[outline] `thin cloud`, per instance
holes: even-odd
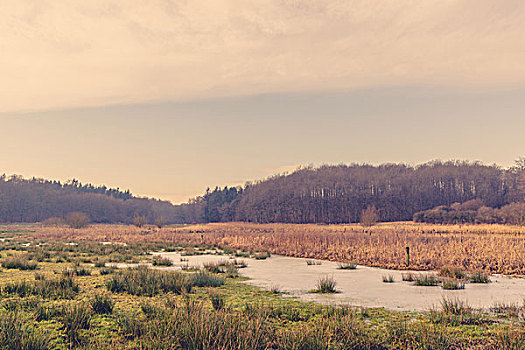
[[[63,1],[45,1],[20,0],[0,3],[0,76],[0,112],[93,106],[121,103],[137,103],[158,100],[175,100],[296,91],[317,91],[397,85],[435,85],[481,89],[523,85],[525,81],[525,35],[525,2],[517,0],[498,2],[483,0],[439,1],[362,1],[298,1],[264,0],[250,2],[237,0],[176,2],[165,0],[133,2],[123,0]]]

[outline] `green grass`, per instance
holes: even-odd
[[[93,311],[97,314],[112,314],[113,312],[114,306],[114,302],[110,296],[103,294],[96,294],[90,301],[90,305]]]
[[[0,315],[0,348],[4,349],[21,350],[44,350],[51,349],[51,345],[47,334],[39,330],[35,330],[25,318],[22,314],[15,312],[8,312],[8,313]]]
[[[31,270],[35,270],[38,268],[38,264],[36,262],[32,261],[29,260],[28,256],[24,255],[25,256],[20,256],[8,257],[4,259],[3,259],[1,263],[4,268],[8,269]]]
[[[221,277],[202,271],[199,271],[192,275],[191,276],[191,285],[197,287],[218,287],[222,286],[225,282],[225,279]]]
[[[134,295],[138,295],[153,296],[162,293],[166,293],[170,292],[178,294],[186,293],[190,292],[193,285],[193,281],[188,275],[176,272],[172,272],[152,270],[144,266],[140,266],[136,268],[130,268],[113,274],[106,284],[108,290],[115,293],[121,293],[125,292]]]
[[[44,298],[60,298],[71,299],[78,293],[79,289],[78,285],[73,278],[68,276],[69,277],[61,277],[58,279],[48,279],[31,281],[23,280],[6,283],[2,289],[2,295],[16,295],[21,297],[34,296],[40,296]]]

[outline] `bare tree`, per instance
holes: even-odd
[[[155,225],[160,229],[165,226],[165,221],[163,217],[161,216],[162,217],[158,217],[155,221]]]
[[[360,223],[364,226],[366,227],[370,227],[376,224],[379,220],[379,213],[375,206],[376,205],[369,205],[366,209],[362,211],[360,219]]]
[[[140,228],[141,227],[147,223],[146,217],[144,215],[138,216],[140,215],[136,215],[133,219],[133,224],[138,227]]]
[[[72,228],[79,229],[88,226],[88,225],[90,221],[89,217],[84,213],[80,212],[72,212],[67,215],[66,219],[66,223]]]

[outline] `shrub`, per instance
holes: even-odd
[[[270,257],[271,256],[269,252],[257,252],[253,254],[252,257],[257,260],[264,260]],[[245,256],[243,255],[238,255],[241,256]]]
[[[147,223],[147,221],[146,217],[142,215],[143,216],[141,216],[138,215],[133,218],[133,224],[137,227],[141,228],[143,226]]]
[[[160,229],[164,227],[165,225],[165,221],[163,217],[158,217],[160,218],[155,219],[155,225]]]
[[[225,277],[230,278],[238,278],[239,276],[238,268],[233,266],[229,266],[231,267],[227,267],[225,273]]]
[[[56,226],[54,227],[60,226],[64,224],[64,220],[62,218],[56,217],[50,217],[42,222],[43,225],[46,226]]]
[[[90,305],[93,311],[97,314],[110,314],[113,312],[114,304],[113,300],[108,295],[100,294],[96,294],[90,301]]]
[[[85,214],[81,212],[73,212],[68,214],[66,218],[66,222],[71,228],[78,229],[82,228],[87,227],[90,221],[89,217]]]
[[[366,227],[370,227],[376,224],[379,220],[379,213],[375,206],[376,205],[369,205],[366,209],[362,211],[360,219],[360,223],[364,226]]]
[[[204,270],[205,270],[211,273],[224,273],[225,271],[225,266],[220,264],[216,262],[207,262],[209,263],[204,263],[203,266]]]
[[[281,292],[280,287],[276,285],[272,285],[269,290],[272,294],[277,294],[275,295],[281,294]]]
[[[336,288],[336,284],[337,284],[334,278],[330,276],[325,276],[320,278],[317,282],[316,287],[312,292],[317,293],[321,293],[326,294],[331,293],[335,293],[337,292]]]

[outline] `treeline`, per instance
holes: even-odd
[[[504,169],[496,165],[486,165],[476,162],[454,161],[436,161],[415,166],[403,164],[385,164],[376,166],[365,164],[358,164],[299,168],[291,174],[281,174],[240,187],[218,187],[184,204],[175,206],[166,201],[135,197],[128,191],[81,183],[75,180],[64,183],[39,179],[25,179],[19,176],[0,176],[0,222],[37,222],[53,217],[65,218],[70,212],[83,212],[96,222],[112,222],[133,223],[138,217],[141,223],[194,223],[241,221],[263,223],[281,222],[288,223],[341,223],[358,222],[364,209],[374,205],[381,221],[399,221],[412,220],[417,212],[416,220],[430,222],[517,222],[511,218],[519,204],[508,205],[514,203],[523,203],[525,198],[525,158],[520,158],[512,168]],[[472,199],[481,207],[474,209],[465,209],[465,205],[472,205]]]
[[[456,202],[450,206],[441,206],[428,210],[416,213],[413,221],[438,224],[479,224],[483,223],[490,224],[502,224],[525,225],[525,203],[512,203],[499,208],[493,208],[485,206],[482,200],[476,199],[461,204]]]
[[[362,164],[313,167],[301,168],[290,174],[277,175],[262,181],[247,184],[242,188],[218,188],[192,200],[188,203],[177,207],[177,221],[184,222],[245,221],[263,223],[279,222],[296,223],[337,223],[358,222],[363,209],[373,205],[378,209],[380,221],[412,220],[415,213],[439,206],[450,206],[455,203],[462,203],[476,199],[481,200],[487,208],[500,208],[515,202],[523,202],[525,195],[525,159],[520,159],[512,168],[504,169],[496,165],[485,165],[477,162],[451,161],[445,162],[437,161],[415,166],[403,164],[386,164],[377,166]]]
[[[1,175],[0,180],[0,222],[40,222],[52,217],[65,218],[70,212],[81,212],[87,214],[93,222],[114,222],[131,223],[137,217],[144,217],[149,223],[162,218],[167,221],[175,221],[175,207],[169,202],[152,199],[134,197],[129,191],[123,191],[102,186],[94,186],[90,184],[82,184],[76,180],[72,180],[65,183],[34,178],[30,179],[25,179],[20,176],[11,176]]]

